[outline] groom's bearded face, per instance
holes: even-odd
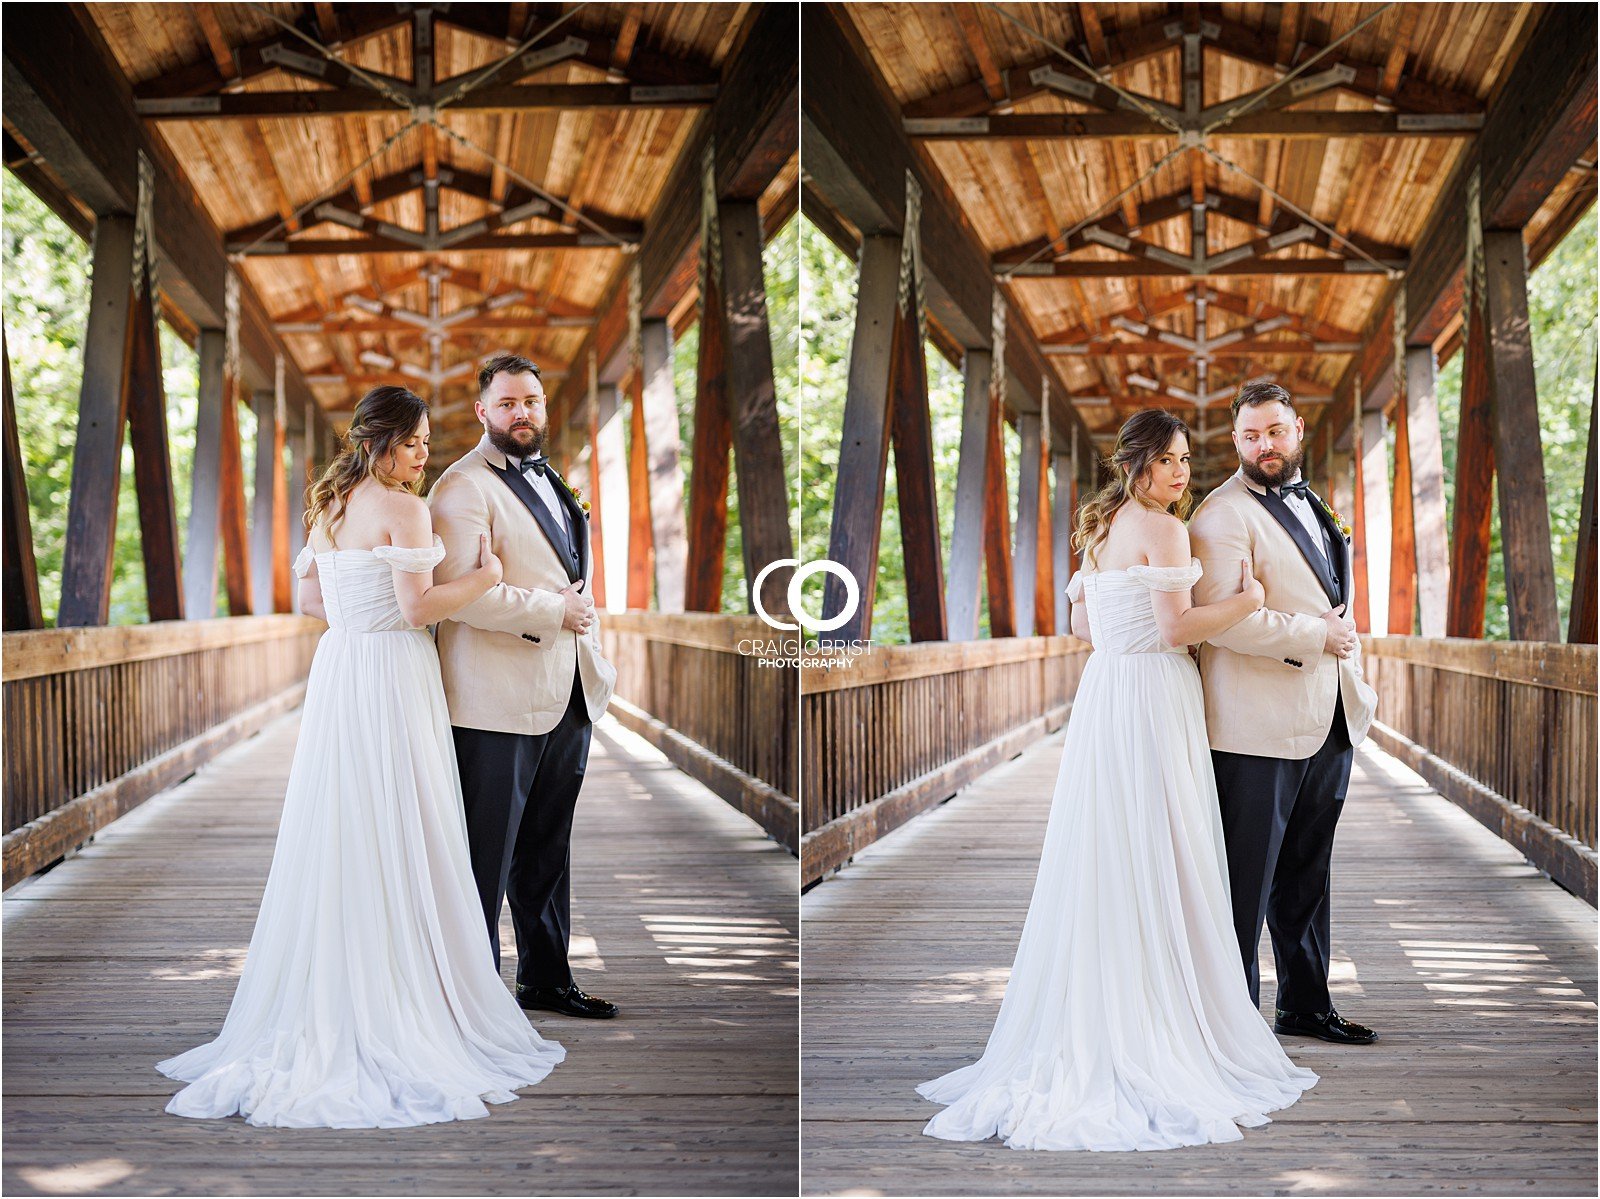
[[[1233,432],[1233,438],[1243,473],[1254,482],[1265,487],[1275,487],[1294,479],[1302,468],[1304,457],[1304,422],[1288,406],[1280,402],[1241,407]]]
[[[548,438],[545,389],[538,377],[530,373],[496,375],[480,398],[476,409],[491,444],[508,458],[520,459],[544,452]]]

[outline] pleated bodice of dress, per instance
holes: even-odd
[[[395,587],[393,567],[415,573],[433,568],[444,556],[443,542],[436,534],[432,548],[412,548],[383,545],[368,549],[314,551],[307,545],[295,563],[296,574],[304,574],[314,557],[329,627],[351,633],[408,631],[414,628],[402,615]]]
[[[1161,567],[1141,565],[1110,571],[1084,571],[1074,575],[1068,586],[1068,595],[1075,603],[1087,594],[1091,637],[1096,652],[1114,654],[1187,653],[1185,647],[1168,645],[1162,638],[1153,607],[1154,591],[1188,590],[1200,576],[1201,570],[1198,558],[1192,558],[1189,567]]]

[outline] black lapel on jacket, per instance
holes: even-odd
[[[1340,602],[1347,605],[1345,614],[1349,614],[1348,606],[1352,595],[1352,565],[1350,548],[1344,536],[1322,501],[1314,493],[1308,496],[1319,523],[1324,530],[1333,552],[1340,555],[1339,568],[1337,582],[1341,597]]]
[[[575,581],[583,575],[576,573],[571,549],[564,531],[560,528],[555,516],[538,496],[530,484],[518,469],[511,467],[501,471],[490,463],[489,467],[517,496],[535,519],[566,570],[570,581]],[[558,495],[564,489],[557,488]]]
[[[574,531],[578,556],[578,578],[587,577],[589,554],[589,526],[588,515],[584,511],[564,479],[552,468],[546,468],[555,483],[555,492],[560,497],[568,512],[570,523]]]
[[[1313,542],[1311,535],[1278,494],[1270,490],[1262,494],[1247,486],[1247,491],[1271,513],[1278,522],[1292,537],[1307,563],[1316,575],[1332,605],[1337,605],[1344,602],[1340,596],[1340,589],[1336,586],[1324,554]]]

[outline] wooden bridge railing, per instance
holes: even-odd
[[[765,662],[753,649],[776,635],[756,617],[698,613],[669,614],[633,610],[601,616],[604,653],[618,668],[618,684],[609,710],[622,724],[650,740],[675,764],[753,820],[792,853],[799,849],[798,788],[798,740],[796,667]]]
[[[310,617],[279,615],[125,626],[51,629],[3,635],[4,806],[3,885],[7,888],[73,849],[116,818],[189,774],[210,757],[300,701],[316,640],[325,626]]]
[[[808,886],[867,846],[1065,722],[1090,647],[1073,638],[1053,636],[921,643],[873,648],[844,667],[806,666],[802,672],[801,705],[804,732],[802,882]]]
[[[1591,904],[1596,904],[1597,667],[1600,655],[1595,646],[1386,636],[1363,638],[1368,677],[1380,694],[1374,740],[1424,777],[1428,783],[1523,852],[1530,861]]]

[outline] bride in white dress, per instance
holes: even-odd
[[[218,1039],[158,1064],[161,1073],[189,1084],[171,1097],[168,1112],[205,1119],[241,1115],[252,1124],[281,1127],[397,1127],[487,1116],[486,1103],[510,1103],[515,1089],[538,1083],[565,1057],[562,1046],[540,1038],[496,972],[484,931],[469,859],[462,798],[435,646],[426,627],[482,595],[500,579],[500,562],[482,541],[478,569],[448,584],[432,585],[432,569],[444,555],[418,491],[428,451],[427,404],[401,387],[378,387],[358,403],[344,450],[312,489],[307,515],[308,545],[295,563],[302,609],[329,621],[314,656],[272,864],[238,987]]]
[[[1231,920],[1225,853],[1198,671],[1185,649],[1223,631],[1262,605],[1264,592],[1243,561],[1240,593],[1210,606],[1191,607],[1189,590],[1201,574],[1182,520],[1190,505],[1188,427],[1168,413],[1148,409],[1124,424],[1111,462],[1117,477],[1081,509],[1075,543],[1085,551],[1085,568],[1069,582],[1076,634],[1094,644],[1075,698],[1033,895],[998,1018],[981,1060],[918,1087],[923,1097],[948,1106],[923,1131],[946,1140],[982,1140],[999,1135],[1011,1148],[1051,1150],[1153,1150],[1241,1139],[1240,1127],[1258,1126],[1318,1081],[1313,1072],[1293,1066],[1250,999]]]

